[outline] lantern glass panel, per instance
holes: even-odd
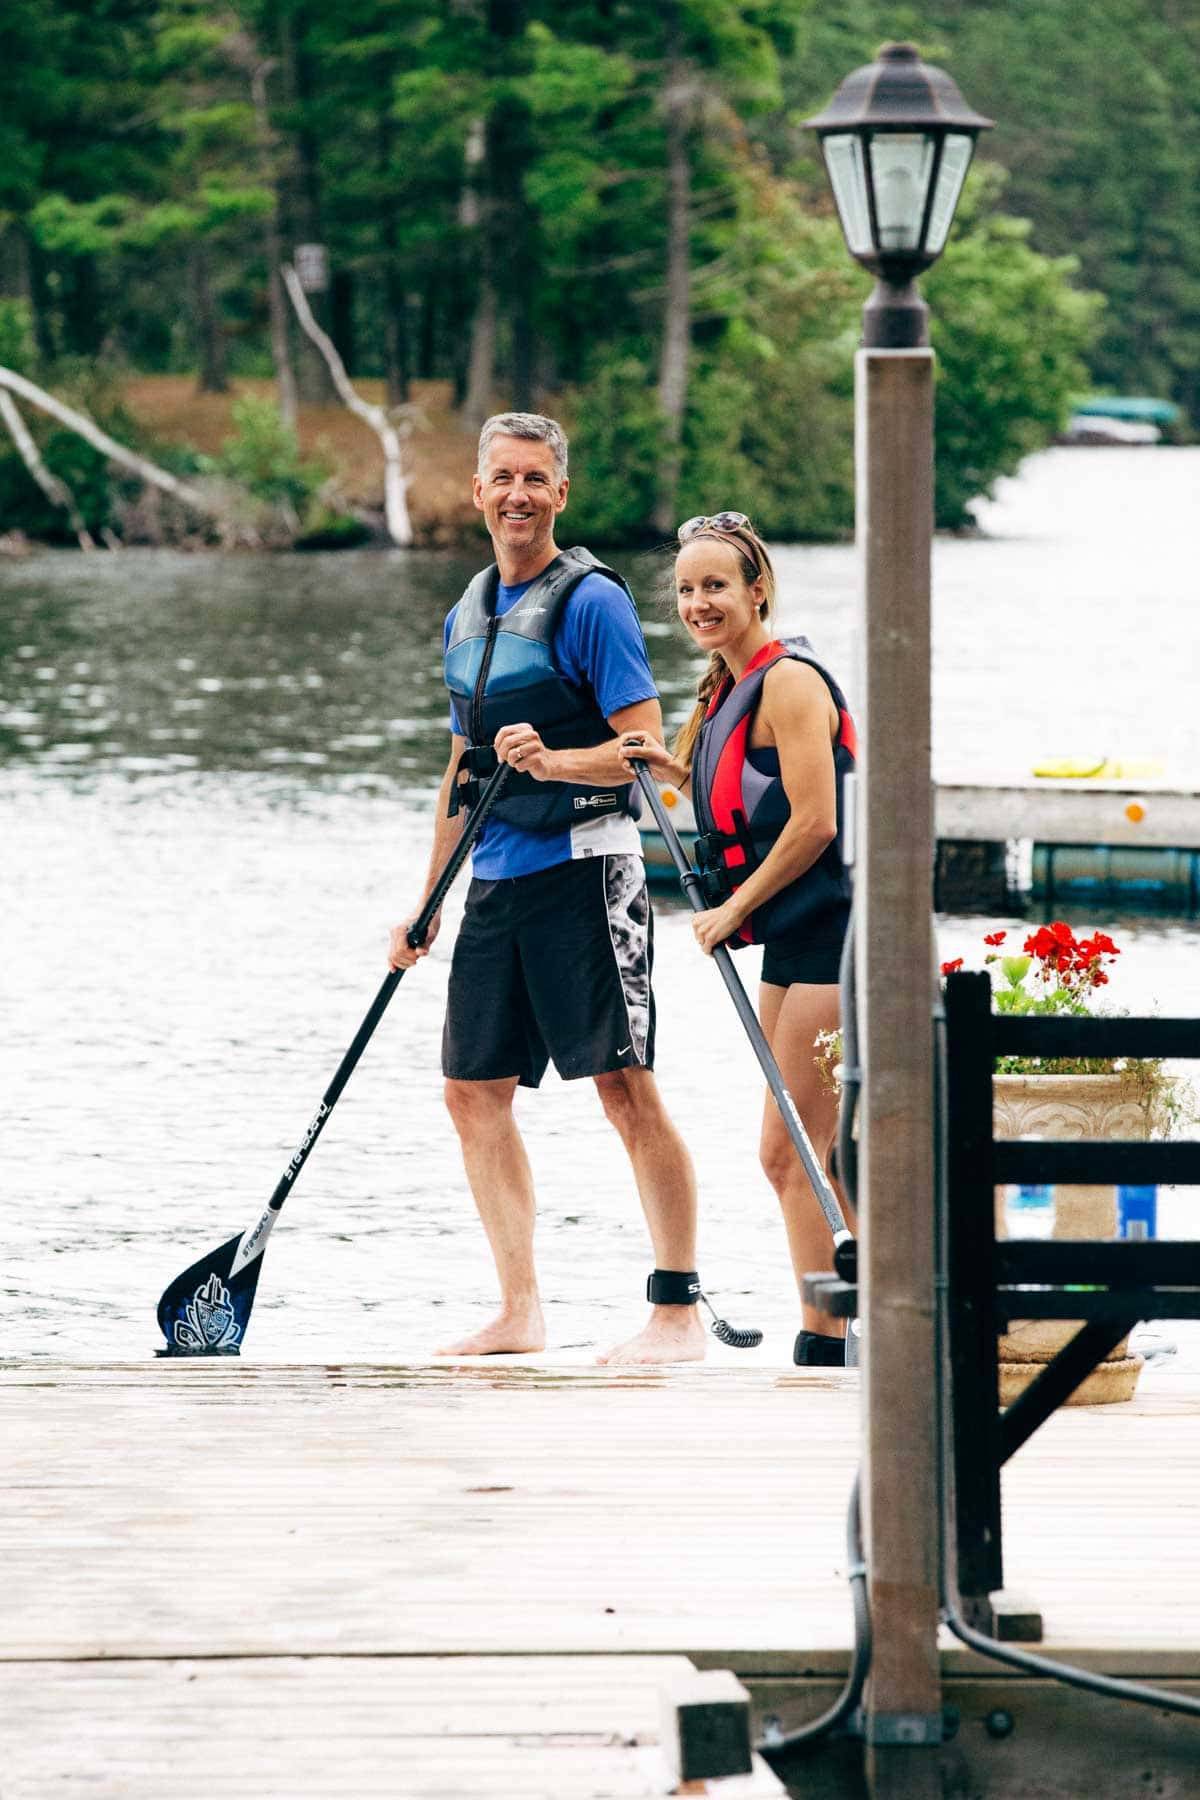
[[[878,249],[881,254],[920,251],[919,241],[934,153],[934,139],[924,133],[880,132],[871,137],[869,146],[878,231]]]
[[[822,139],[822,149],[848,249],[856,257],[870,254],[872,247],[870,219],[862,145],[857,135],[847,133],[827,136]]]
[[[975,141],[968,135],[952,133],[946,136],[932,204],[926,244],[927,253],[937,256],[944,248],[973,151]]]

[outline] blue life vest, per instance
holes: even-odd
[[[834,750],[839,835],[842,821],[844,777],[855,765],[857,742],[854,724],[839,686],[816,657],[807,638],[768,642],[754,657],[736,683],[727,677],[711,700],[693,752],[691,794],[699,832],[696,849],[705,894],[711,905],[719,905],[764,861],[792,811],[781,776],[756,770],[749,759],[749,736],[768,670],[785,657],[810,664],[825,680],[839,715]],[[731,950],[802,931],[814,945],[841,940],[849,911],[851,884],[836,836],[807,871],[749,914],[727,945]]]
[[[481,780],[497,766],[493,740],[503,725],[531,723],[549,749],[592,747],[615,737],[590,688],[568,682],[555,665],[551,645],[567,598],[589,574],[601,573],[629,593],[625,580],[580,546],[559,553],[504,615],[495,613],[499,571],[494,563],[474,576],[459,601],[445,655],[444,672],[457,732],[467,740],[450,803],[450,815],[477,804]],[[525,831],[557,831],[607,815],[635,814],[639,811],[630,785],[603,787],[537,779],[514,769],[492,816]]]

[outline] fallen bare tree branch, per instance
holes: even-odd
[[[217,516],[221,508],[200,491],[120,444],[87,417],[12,370],[0,365],[0,388],[11,391],[78,434],[104,455],[136,474],[145,482],[158,488],[205,516]]]
[[[380,440],[384,458],[385,519],[389,536],[396,547],[411,548],[413,536],[407,501],[408,480],[403,471],[402,433],[384,409],[364,401],[351,383],[336,347],[314,318],[294,267],[286,263],[282,269],[283,278],[301,327],[320,352],[326,363],[336,390],[346,407],[370,426]],[[404,436],[411,429],[405,421]]]
[[[74,495],[68,485],[46,466],[16,404],[7,388],[0,386],[0,414],[29,473],[51,503],[65,511],[81,549],[91,551],[97,547],[79,511]]]

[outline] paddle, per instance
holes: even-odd
[[[853,1240],[836,1194],[811,1145],[797,1109],[728,950],[723,944],[714,950],[713,957],[740,1018],[833,1237],[835,1249]],[[698,874],[694,871],[660,797],[658,789],[646,763],[634,757],[631,765],[676,867],[682,887],[694,912],[708,911]]]
[[[158,1355],[239,1354],[254,1300],[267,1239],[289,1194],[405,971],[389,971],[327,1089],[297,1149],[290,1158],[264,1212],[252,1227],[191,1265],[166,1288],[158,1304],[157,1319],[167,1344]],[[502,762],[489,778],[425,904],[406,934],[411,948],[423,945],[433,920],[510,775],[510,765]]]

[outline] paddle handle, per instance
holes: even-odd
[[[326,1090],[300,1142],[285,1167],[267,1205],[275,1213],[282,1208],[335,1105],[388,1006],[405,970],[401,968],[389,971]],[[512,771],[507,763],[500,763],[488,780],[465,823],[456,846],[444,865],[419,913],[407,931],[407,940],[411,948],[419,948],[426,940],[431,925],[483,825],[498,800]]]
[[[808,1177],[823,1214],[837,1244],[852,1237],[834,1190],[814,1151],[797,1109],[727,948],[722,944],[711,953],[751,1044],[790,1137]],[[641,789],[666,844],[693,912],[708,910],[699,879],[667,813],[647,764],[636,758],[631,762]]]

